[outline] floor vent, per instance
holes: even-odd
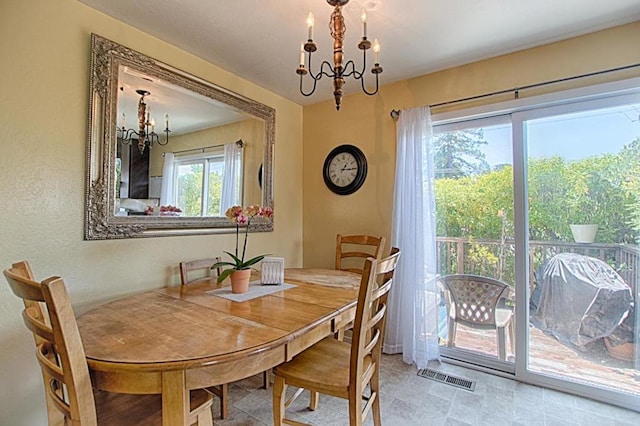
[[[430,379],[436,381],[444,383],[457,387],[470,391],[475,391],[475,382],[470,380],[439,372],[429,368],[418,370],[418,376]]]

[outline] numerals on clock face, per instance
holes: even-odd
[[[342,187],[346,186],[353,182],[357,175],[358,169],[357,163],[355,157],[349,153],[340,153],[331,160],[329,167],[329,176],[332,182],[336,185]]]

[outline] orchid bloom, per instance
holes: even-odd
[[[249,269],[250,267],[263,259],[266,255],[260,255],[245,261],[246,248],[251,219],[257,216],[259,217],[272,218],[274,213],[272,207],[265,207],[263,208],[258,205],[250,205],[243,209],[241,206],[232,206],[226,210],[225,215],[230,221],[236,224],[236,245],[234,253],[224,251],[231,257],[234,262],[221,261],[214,264],[211,269],[225,266],[231,268],[225,269],[217,278],[218,283],[222,282],[227,277],[235,270]],[[240,254],[240,226],[244,227],[244,240]]]
[[[225,215],[227,218],[233,222],[237,222],[237,218],[242,214],[243,210],[241,206],[232,206],[226,210]]]
[[[236,218],[238,225],[247,225],[249,221],[249,217],[248,216],[244,214],[241,214]]]
[[[261,217],[272,218],[274,213],[272,208],[270,207],[265,207],[261,209],[259,214]]]
[[[247,216],[252,217],[258,215],[261,209],[260,206],[256,205],[252,205],[247,207],[246,206],[245,212]]]

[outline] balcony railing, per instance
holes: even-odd
[[[437,237],[437,253],[439,264],[439,271],[441,275],[456,273],[466,273],[482,275],[498,278],[511,285],[515,284],[514,267],[515,255],[514,240],[480,240],[462,238]],[[640,247],[622,244],[576,243],[558,241],[529,241],[529,286],[533,285],[535,271],[549,259],[559,253],[576,253],[600,259],[612,267],[632,289],[632,294],[637,295],[640,278]]]

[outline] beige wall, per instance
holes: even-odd
[[[446,70],[382,87],[379,93],[373,97],[357,94],[344,97],[340,111],[336,112],[332,101],[304,107],[304,199],[304,266],[309,267],[332,267],[336,233],[352,234],[361,233],[386,236],[390,245],[395,164],[395,123],[389,116],[391,109],[405,109],[448,101],[626,65],[640,63],[640,50],[637,43],[640,38],[640,21],[627,25]],[[361,147],[368,160],[368,175],[362,188],[352,195],[342,196],[331,193],[323,183],[322,170],[324,160],[333,147],[347,143]],[[567,84],[558,84],[521,92],[521,97],[603,82],[639,76],[640,67],[632,71],[614,73],[599,77],[583,79]],[[484,102],[504,101],[509,97],[494,97]],[[394,67],[394,63],[385,63],[381,56],[384,68]],[[456,107],[462,109],[472,105],[467,102]],[[433,113],[444,112],[441,108],[434,109]]]
[[[90,36],[93,32],[275,108],[276,118],[275,165],[287,164],[275,174],[275,232],[250,235],[249,255],[267,252],[286,257],[287,266],[302,266],[302,107],[207,63],[187,53],[72,0],[2,0],[0,4],[0,142],[2,146],[0,161],[2,210],[0,224],[0,266],[3,270],[13,262],[28,258],[39,278],[56,274],[64,277],[77,313],[92,305],[125,294],[179,283],[177,264],[180,260],[216,255],[233,246],[232,235],[201,236],[102,241],[83,241],[85,162],[88,108]],[[21,304],[2,279],[0,289],[0,425],[41,425],[46,424],[42,381],[34,355],[32,340],[20,318]]]
[[[0,119],[2,216],[0,222],[0,267],[5,268],[16,260],[29,259],[38,276],[63,275],[78,313],[90,306],[124,294],[179,283],[176,266],[179,260],[212,255],[232,246],[232,236],[203,236],[103,241],[83,241],[85,151],[88,93],[90,34],[94,32],[277,109],[275,193],[276,224],[274,233],[250,235],[251,253],[268,252],[286,257],[288,266],[332,266],[335,233],[369,233],[390,236],[395,150],[395,124],[389,116],[389,110],[408,108],[602,69],[640,62],[639,38],[640,22],[570,40],[456,68],[385,86],[377,96],[352,95],[345,98],[340,113],[335,111],[331,102],[304,107],[304,133],[301,107],[161,41],[71,0],[12,0],[0,2]],[[33,425],[46,424],[41,379],[33,353],[32,341],[20,319],[21,304],[5,285],[0,285],[0,406],[0,425]],[[352,196],[338,196],[327,190],[322,179],[323,159],[334,146],[344,143],[356,144],[366,153],[370,170],[364,186]],[[582,81],[580,85],[638,75],[637,71]]]

